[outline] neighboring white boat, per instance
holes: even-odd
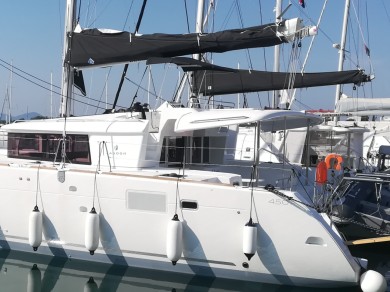
[[[389,119],[390,111],[390,98],[354,98],[343,95],[336,105],[336,113],[347,115],[346,120],[341,121],[337,124],[347,126],[358,126],[367,128],[369,131],[364,136],[364,148],[363,153],[365,158],[373,165],[377,166],[379,155],[379,149],[382,145],[386,146],[390,145],[390,123]],[[389,165],[388,161],[386,161],[387,168]]]
[[[207,158],[213,164],[224,163],[224,150],[231,127],[247,123],[256,123],[258,132],[280,131],[317,125],[323,121],[317,116],[294,111],[242,109],[202,109],[178,107],[165,103],[155,110],[144,110],[100,115],[17,122],[1,127],[7,134],[7,156],[0,160],[0,203],[0,244],[1,248],[114,264],[199,275],[268,283],[320,287],[352,286],[371,279],[369,275],[361,276],[366,263],[352,256],[337,230],[326,215],[319,213],[305,196],[299,193],[254,186],[243,186],[240,171],[229,173],[188,169],[186,161]],[[197,138],[203,143],[201,148],[193,148],[189,155],[186,149]],[[179,147],[173,144],[180,137],[183,144]],[[68,8],[73,6],[73,1],[68,0]],[[69,81],[71,74],[64,74]]]

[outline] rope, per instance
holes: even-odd
[[[93,200],[93,204],[92,208],[93,210],[95,209],[94,205],[95,199],[97,192],[97,176],[98,170],[95,171],[94,180],[94,187]]]
[[[252,216],[253,203],[253,199],[254,183],[254,176],[256,167],[255,162],[252,167],[250,182],[251,187],[250,210],[250,221],[252,221],[252,218],[251,214]]]
[[[39,184],[40,178],[40,162],[37,163],[39,163],[37,173],[37,186],[36,190],[35,203],[35,207],[37,207],[37,206],[38,202],[37,204],[38,193],[40,193],[40,182]]]
[[[93,199],[93,203],[92,210],[96,209],[95,208],[94,204],[95,200],[95,198],[97,195],[97,174],[100,170],[101,164],[101,158],[102,152],[104,149],[104,145],[105,147],[106,143],[107,142],[103,141],[99,143],[99,153],[98,162],[97,164],[95,173],[94,178],[94,188]],[[111,170],[111,163],[110,165],[110,172]],[[107,155],[108,157],[108,153],[107,151]]]
[[[176,186],[175,209],[175,217],[177,217],[178,202],[179,194],[179,189],[180,171],[180,167],[179,170],[177,177]],[[184,143],[183,160],[182,166],[183,164],[183,173],[182,177],[184,178],[185,167],[186,163],[186,147],[187,143],[185,139]]]
[[[68,105],[68,103],[66,103],[65,113],[64,120],[64,126],[62,136],[62,140],[61,157],[61,166],[62,170],[65,166],[66,160],[66,130],[67,118],[66,114]]]

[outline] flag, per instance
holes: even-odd
[[[83,75],[81,70],[74,70],[74,86],[78,89],[79,89],[81,93],[85,96],[86,96],[86,92],[84,82]]]
[[[299,4],[303,7],[301,8],[305,8],[305,4],[304,0],[299,0]]]
[[[364,45],[365,51],[368,57],[369,56],[370,58],[370,49],[366,46],[368,45]]]

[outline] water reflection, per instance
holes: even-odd
[[[34,254],[9,251],[0,252],[0,283],[1,291],[23,291],[34,292],[41,291],[45,292],[52,291],[76,292],[81,291],[142,291],[224,291],[249,291],[276,292],[305,292],[314,291],[333,292],[340,291],[347,292],[360,291],[359,287],[339,289],[319,289],[292,287],[218,279],[177,274],[120,266],[92,263],[58,257],[39,256]]]

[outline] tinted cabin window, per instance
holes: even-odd
[[[186,150],[186,164],[205,164],[210,163],[210,153],[211,149],[210,144],[210,137],[192,137],[188,138],[187,142],[187,146],[185,148],[185,141],[186,137],[167,137],[164,138],[162,150],[160,158],[160,163],[164,164],[165,163],[169,166],[173,166],[175,167],[182,164],[184,156],[184,150]]]
[[[58,134],[36,134],[14,133],[8,133],[8,157],[15,158],[49,161],[61,161],[63,145],[62,135]],[[65,141],[65,161],[70,163],[83,164],[91,164],[88,135],[67,135]]]

